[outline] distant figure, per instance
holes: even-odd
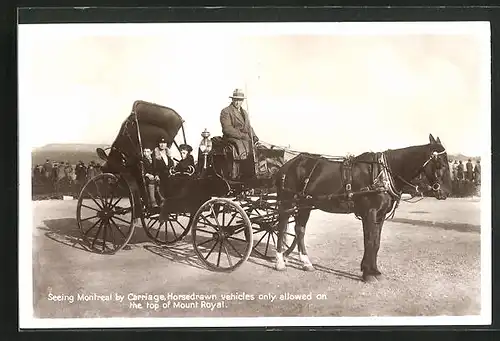
[[[65,170],[65,175],[68,180],[68,182],[72,185],[74,180],[73,175],[74,175],[74,171],[72,166],[71,166],[69,162],[66,162],[64,172]]]
[[[103,172],[102,173],[102,168],[100,163],[96,163],[95,165],[96,175],[102,174]]]
[[[449,165],[450,177],[453,182],[455,179],[454,174],[455,176],[453,166],[453,160],[450,159],[449,161]]]
[[[464,166],[461,160],[460,159],[457,169],[457,177],[459,181],[460,181],[464,179]]]
[[[43,166],[44,170],[44,175],[46,180],[50,179],[52,172],[52,164],[49,159],[48,158]]]
[[[481,183],[481,169],[480,160],[478,160],[474,168],[474,173],[475,183],[478,185],[482,184]]]
[[[468,162],[466,164],[466,180],[472,182],[473,178],[473,166],[471,160],[472,159],[468,159]]]
[[[97,175],[97,172],[95,168],[95,162],[93,161],[91,161],[87,169],[87,173],[86,175],[87,181],[91,179]]]
[[[458,181],[458,162],[459,161],[455,160],[453,166],[453,179],[456,181]]]
[[[84,185],[86,180],[86,176],[87,170],[85,164],[80,160],[77,164],[75,168],[75,172],[76,180],[78,187],[78,191],[80,191]]]

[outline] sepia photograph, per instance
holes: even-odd
[[[486,325],[491,323],[491,74],[490,27],[488,22],[341,22],[333,23],[171,23],[139,24],[18,24],[19,141],[19,303],[21,328],[194,327],[456,325]]]

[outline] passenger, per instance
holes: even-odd
[[[193,148],[189,145],[185,144],[181,144],[179,147],[180,152],[181,156],[181,159],[175,167],[175,171],[177,172],[184,173],[191,173],[193,170],[195,165],[194,161],[194,157],[191,155],[192,149]],[[191,166],[192,168],[189,167]]]
[[[167,181],[170,174],[170,168],[174,166],[173,160],[171,156],[171,152],[167,145],[166,139],[162,137],[159,139],[158,144],[154,151],[155,165],[156,174],[159,176],[163,188]]]
[[[155,166],[155,161],[152,157],[152,150],[146,147],[143,151],[143,161],[145,174],[145,178],[148,191],[149,200],[152,207],[155,208],[159,206],[156,199],[156,193],[162,201],[163,199],[159,189],[159,185],[160,181],[159,177],[156,173]]]

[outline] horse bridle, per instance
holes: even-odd
[[[438,156],[446,153],[446,152],[445,148],[444,150],[440,152],[434,151],[431,155],[418,170],[417,173],[412,179],[419,175],[423,172],[426,165],[430,162],[437,159]],[[419,185],[414,185],[404,179],[400,176],[398,174],[398,178],[406,184],[414,188],[418,194],[423,195],[423,192],[419,190]],[[438,192],[440,190],[441,186],[438,179],[436,177],[435,181],[432,186],[428,186],[428,189],[432,189],[434,192]]]

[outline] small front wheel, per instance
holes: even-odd
[[[192,237],[194,250],[206,267],[215,271],[225,272],[229,272],[233,271],[242,265],[249,257],[253,246],[253,237],[251,223],[246,213],[237,203],[225,198],[215,198],[207,201],[199,208],[193,219],[192,228]]]

